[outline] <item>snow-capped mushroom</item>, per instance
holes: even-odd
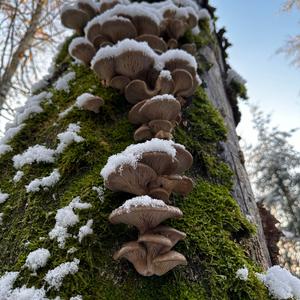
[[[115,74],[114,65],[114,58],[110,57],[106,57],[102,59],[102,58],[96,60],[95,59],[94,64],[92,60],[92,67],[98,77],[106,82],[108,82],[113,78]],[[94,56],[94,58],[93,60],[96,58]]]
[[[149,183],[157,178],[155,171],[147,165],[138,162],[136,168],[130,165],[123,165],[118,168],[108,176],[108,177],[105,181],[105,186],[109,189],[113,191],[122,191],[137,195],[143,195],[147,194],[147,191]]]
[[[180,209],[175,207],[166,205],[163,201],[159,200],[153,199],[147,196],[137,197],[127,201],[120,207],[116,209],[111,213],[109,217],[109,221],[114,224],[122,223],[135,226],[139,231],[142,234],[147,231],[154,228],[167,219],[172,218],[178,218],[182,216],[182,213]]]
[[[84,110],[86,110],[91,111],[95,113],[99,113],[100,107],[104,105],[104,101],[101,97],[95,96],[91,94],[85,93],[77,98],[76,103],[76,105]]]
[[[89,41],[82,37],[78,37],[73,39],[69,46],[69,52],[71,56],[81,61],[86,65],[88,66],[90,63],[96,52],[96,51],[93,45]]]
[[[98,12],[98,8],[97,6],[93,1],[85,0],[78,0],[77,3],[77,7],[88,14],[90,18],[91,19],[95,17],[95,14],[96,16]]]
[[[187,265],[187,261],[185,257],[181,254],[175,251],[171,251],[164,254],[162,254],[153,259],[152,263],[153,265],[154,273],[159,276],[163,275],[172,269],[179,265]]]
[[[144,34],[139,36],[135,39],[138,41],[142,41],[147,42],[152,49],[159,53],[163,53],[163,52],[167,51],[167,45],[163,39],[155,35],[149,34]]]
[[[101,25],[99,23],[95,22],[92,23],[94,24],[88,24],[85,29],[85,35],[88,40],[96,46],[95,43],[96,45],[95,41],[98,36],[101,36],[100,31],[101,33]],[[103,35],[103,41],[107,40],[106,39]],[[98,39],[97,44],[97,46],[100,42]]]
[[[84,11],[80,9],[75,5],[73,6],[69,5],[65,5],[62,9],[61,16],[61,21],[64,26],[68,28],[73,29],[80,33],[86,24],[90,19],[90,16]]]
[[[149,274],[147,266],[147,253],[145,248],[139,243],[135,241],[134,242],[130,242],[123,245],[121,249],[116,252],[113,256],[114,260],[119,260],[117,259],[125,258],[133,264],[135,268],[138,273],[144,276],[148,276],[153,274]]]
[[[135,26],[138,33],[138,35],[149,34],[159,36],[160,33],[160,29],[157,23],[148,16],[146,15],[137,15],[131,18],[132,22]]]

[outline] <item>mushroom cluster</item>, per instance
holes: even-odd
[[[188,194],[192,189],[193,183],[191,179],[181,174],[190,168],[193,162],[193,157],[183,146],[170,141],[155,138],[147,142],[128,146],[124,151],[109,158],[107,163],[101,171],[101,175],[104,179],[104,183],[107,188],[113,191],[121,191],[140,196],[146,195],[169,202],[170,193],[177,193],[184,196]]]
[[[156,275],[161,276],[178,265],[187,265],[186,258],[181,254],[170,249],[179,241],[184,239],[187,236],[182,232],[167,226],[160,225],[161,222],[170,218],[178,218],[182,216],[181,210],[175,207],[167,205],[161,200],[154,199],[148,196],[142,196],[136,197],[126,201],[123,205],[113,211],[109,217],[110,222],[114,224],[122,223],[134,226],[139,230],[139,236],[137,241],[133,241],[125,244],[113,255],[114,259],[125,258],[133,264],[138,273],[144,276],[149,276]]]
[[[171,205],[170,196],[174,193],[184,196],[191,192],[193,185],[192,179],[182,174],[192,166],[193,157],[183,146],[172,141],[174,128],[181,123],[182,109],[194,94],[201,81],[197,73],[197,63],[195,58],[196,48],[195,44],[183,44],[178,41],[189,29],[194,33],[199,32],[198,22],[208,14],[192,0],[169,0],[152,3],[131,3],[127,0],[102,0],[96,3],[91,0],[77,0],[75,4],[64,7],[61,16],[62,22],[65,26],[76,30],[80,36],[73,39],[69,47],[70,55],[93,69],[103,85],[118,89],[133,106],[128,115],[129,122],[138,126],[134,134],[134,140],[141,143],[128,146],[123,152],[111,156],[101,171],[105,186],[112,191],[126,192],[138,196],[129,200],[110,214],[109,221],[114,224],[123,223],[134,226],[139,230],[138,239],[125,244],[114,255],[114,259],[125,258],[133,264],[138,273],[144,276],[162,275],[178,265],[187,265],[186,257],[172,249],[177,242],[185,238],[185,233],[161,224],[165,219],[182,217],[181,210]],[[78,101],[82,108],[97,112],[103,103],[102,99],[85,93]]]

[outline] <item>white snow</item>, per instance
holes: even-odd
[[[172,76],[170,71],[168,70],[162,70],[159,75],[160,78],[164,78],[171,81],[172,80]]]
[[[9,194],[5,193],[2,193],[0,189],[0,204],[4,203],[9,197]]]
[[[81,129],[79,125],[74,123],[70,123],[66,131],[62,133],[58,134],[58,136],[57,136],[60,141],[59,145],[57,146],[56,153],[60,153],[59,154],[63,152],[67,146],[74,142],[78,143],[84,141],[84,139],[80,136],[77,134],[80,130]]]
[[[238,83],[242,85],[246,84],[247,81],[240,75],[234,70],[233,69],[229,69],[227,72],[227,84],[229,84],[233,81]]]
[[[82,296],[80,295],[76,295],[78,296],[71,297],[70,300],[83,300]]]
[[[12,289],[13,285],[17,278],[19,274],[19,272],[6,272],[0,279],[0,299],[3,300],[8,299],[8,297]]]
[[[102,204],[104,200],[104,188],[101,186],[98,187],[94,186],[93,185],[92,190],[96,192],[98,196],[98,200],[99,199]]]
[[[199,8],[198,4],[195,1],[191,0],[173,0],[174,4],[176,4],[178,6],[183,6],[187,7],[189,6],[193,8],[195,12],[198,12]]]
[[[31,88],[31,93],[34,93],[41,89],[45,88],[48,84],[49,83],[47,79],[49,79],[46,76],[44,77],[40,80],[32,85]]]
[[[162,94],[164,95],[159,95],[155,96],[148,100],[152,101],[156,101],[167,100],[175,101],[176,99],[173,95],[169,94]]]
[[[48,176],[40,179],[35,179],[25,186],[27,192],[38,192],[43,187],[44,189],[50,187],[54,186],[60,179],[61,176],[58,170],[59,169],[54,169],[52,173]]]
[[[44,280],[48,283],[51,288],[56,288],[54,289],[59,290],[62,284],[64,277],[68,275],[72,275],[78,272],[78,266],[80,262],[78,259],[74,258],[74,260],[70,262],[63,263],[52,270],[48,271],[44,278]]]
[[[69,72],[57,80],[57,81],[54,85],[54,87],[55,89],[60,91],[63,90],[68,93],[70,91],[69,82],[74,79],[75,79],[76,75],[75,72]]]
[[[256,273],[259,280],[261,280],[268,289],[270,294],[276,299],[288,299],[293,297],[297,300],[300,300],[300,279],[294,276],[287,270],[277,265],[269,268],[265,274]]]
[[[60,113],[59,114],[59,119],[64,118],[71,110],[72,112],[72,110],[74,107],[74,105],[71,105],[71,106],[67,108],[67,109]]]
[[[91,219],[90,221],[89,219],[85,226],[80,227],[79,231],[78,236],[79,243],[81,243],[84,237],[88,235],[93,234],[93,229],[91,228],[93,224],[93,220]]]
[[[24,175],[24,172],[22,171],[17,171],[14,177],[13,176],[13,181],[16,183],[20,181]]]
[[[76,37],[78,38],[74,38],[70,44],[68,49],[70,56],[71,56],[73,57],[72,53],[73,51],[78,45],[87,44],[93,47],[93,44],[88,40],[84,37]]]
[[[15,288],[17,289],[12,290],[7,299],[6,297],[5,300],[49,300],[46,296],[46,291],[43,289],[45,288],[37,289],[35,287],[27,288],[25,285],[20,288]]]
[[[144,143],[130,145],[122,152],[118,154],[109,157],[108,161],[104,167],[101,171],[101,175],[106,181],[110,174],[116,171],[118,167],[122,167],[122,165],[127,164],[135,168],[139,159],[140,159],[143,153],[148,152],[152,152],[156,151],[160,152],[164,152],[168,154],[174,159],[176,155],[176,150],[174,146],[180,146],[172,141],[153,138],[153,139]],[[120,172],[123,170],[120,168]]]
[[[77,248],[75,247],[71,247],[67,252],[68,254],[72,254],[76,252],[77,250]]]
[[[44,267],[47,263],[48,259],[50,258],[50,254],[49,250],[42,248],[40,248],[36,250],[29,253],[26,260],[25,265],[27,267],[31,270],[35,272],[40,268]]]
[[[80,108],[83,107],[86,102],[90,100],[90,99],[96,97],[92,94],[88,93],[83,93],[82,95],[78,96],[76,100],[75,105]]]
[[[14,127],[8,128],[5,133],[5,134],[0,140],[0,144],[5,144],[9,142],[16,134],[20,132],[20,130],[26,125],[22,124],[21,125]]]
[[[96,62],[102,59],[109,58],[113,58],[118,56],[125,52],[135,51],[139,51],[143,53],[144,55],[152,58],[156,61],[158,56],[150,46],[149,46],[147,42],[140,42],[130,39],[125,39],[121,41],[120,41],[116,44],[112,46],[107,46],[99,49],[95,56],[94,57],[91,62],[92,68],[93,68]]]
[[[148,196],[140,196],[128,200],[121,206],[116,210],[124,210],[128,212],[129,212],[132,207],[144,206],[149,207],[166,207],[167,205],[161,200],[154,199]]]
[[[246,281],[248,278],[249,271],[248,271],[247,267],[244,266],[244,268],[241,268],[236,271],[236,277],[240,279],[241,280]]]
[[[194,26],[196,27],[193,27],[191,31],[193,35],[197,35],[200,34],[200,29],[198,25]]]
[[[0,145],[0,156],[5,154],[5,153],[9,152],[13,150],[11,146],[10,145],[2,144],[4,145]]]
[[[211,15],[209,13],[207,9],[201,9],[198,14],[199,20],[203,20],[207,19],[209,20],[211,19]]]
[[[42,162],[49,163],[53,163],[54,161],[55,150],[49,149],[42,145],[34,145],[36,146],[29,147],[26,151],[21,154],[17,154],[12,158],[14,167],[17,169],[23,168],[22,167],[27,164],[31,164],[35,162],[39,163]]]
[[[55,215],[56,222],[55,226],[49,233],[49,237],[52,239],[56,239],[60,248],[64,248],[66,239],[70,237],[71,237],[71,235],[68,231],[68,227],[72,227],[73,226],[79,222],[79,216],[74,213],[74,209],[87,209],[91,207],[91,204],[82,202],[81,201],[80,197],[75,197],[69,204],[69,205],[58,210],[56,216]]]

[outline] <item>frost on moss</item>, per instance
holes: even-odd
[[[115,90],[103,87],[91,70],[83,66],[71,64],[65,45],[57,58],[58,69],[76,73],[76,79],[70,83],[70,92],[57,91],[51,85],[44,91],[53,93],[52,103],[43,103],[43,112],[34,116],[26,121],[25,125],[9,143],[13,150],[0,157],[0,173],[1,189],[10,194],[9,199],[0,205],[3,220],[0,230],[0,276],[7,271],[21,271],[15,285],[19,287],[24,285],[41,289],[47,272],[66,262],[76,259],[80,260],[78,272],[63,279],[59,295],[65,300],[75,295],[82,295],[83,299],[249,299],[268,299],[267,291],[254,275],[254,271],[259,271],[247,257],[240,243],[241,239],[245,239],[255,231],[242,215],[235,201],[230,194],[232,173],[228,166],[219,159],[219,143],[226,138],[226,130],[221,117],[209,102],[203,88],[198,89],[190,106],[184,111],[182,124],[175,131],[175,141],[184,145],[193,154],[195,163],[188,175],[195,179],[195,187],[192,193],[186,198],[175,196],[170,200],[185,213],[182,219],[170,222],[174,227],[187,233],[186,241],[179,243],[176,249],[185,255],[189,262],[187,267],[180,267],[162,277],[143,278],[135,272],[128,262],[113,262],[112,255],[121,244],[137,238],[137,233],[135,229],[128,230],[126,225],[110,225],[107,218],[111,211],[130,198],[130,195],[102,190],[103,183],[99,173],[111,155],[122,151],[133,142],[134,126],[128,122],[127,115],[130,105]],[[33,163],[22,167],[23,176],[18,182],[12,180],[16,173],[13,167],[12,157],[37,144],[55,150],[58,144],[57,135],[67,129],[69,124],[80,122],[80,135],[84,140],[66,147],[61,155],[51,163]],[[80,196],[84,202],[90,203],[93,207],[78,212],[79,222],[69,229],[70,235],[77,236],[79,231],[89,220],[93,220],[93,235],[87,235],[80,244],[77,239],[67,239],[64,250],[59,248],[56,241],[49,239],[48,234],[55,225],[55,217],[57,210],[68,205],[73,198]],[[75,107],[63,118],[59,118],[59,113],[74,104],[77,97],[84,93],[91,93],[104,99],[105,103],[98,114],[80,110]],[[36,277],[30,276],[30,270],[22,268],[29,253],[39,248],[49,249],[51,255],[46,266],[38,270]],[[62,179],[49,190],[27,194],[25,186],[35,179],[48,176],[55,169],[59,169]],[[249,280],[244,282],[236,278],[236,271],[244,266],[249,269]],[[59,294],[53,288],[46,295],[53,298]],[[100,201],[94,188],[99,187],[102,192]],[[77,252],[67,251],[77,248]]]

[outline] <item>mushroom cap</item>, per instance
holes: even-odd
[[[160,32],[160,29],[157,23],[153,20],[147,16],[145,15],[141,16],[137,15],[133,17],[132,18],[132,23],[135,25],[138,35],[149,34],[159,36]]]
[[[84,39],[80,37],[78,38],[73,39],[69,47],[69,52],[71,56],[76,58],[83,62],[84,62],[85,65],[89,65],[96,52],[95,48],[94,47],[89,41]]]
[[[142,101],[141,101],[134,105],[131,109],[128,114],[128,119],[130,123],[134,124],[138,124],[145,123],[146,121],[143,117],[143,116],[140,112],[140,110],[145,103],[146,103],[147,99]]]
[[[175,39],[177,40],[184,35],[188,28],[188,24],[183,20],[177,19],[168,19],[168,21],[166,29],[167,32],[170,37]]]
[[[168,40],[167,44],[169,49],[176,49],[178,47],[178,43],[176,39],[172,38]]]
[[[150,232],[139,235],[138,242],[144,244],[147,250],[147,256],[151,258],[153,258],[162,253],[166,252],[172,248],[172,241],[168,238],[164,236],[159,234],[155,234],[151,232]]]
[[[137,163],[136,168],[130,165],[126,164],[118,167],[115,171],[110,174],[105,182],[105,186],[109,189],[113,191],[121,191],[126,192],[137,195],[144,195],[147,191],[147,187],[149,183],[157,178],[155,171],[150,167],[142,163]]]
[[[130,83],[130,79],[128,77],[121,75],[117,75],[112,78],[109,83],[109,86],[117,89],[122,91],[123,92],[126,85]]]
[[[184,196],[188,194],[192,191],[193,187],[193,181],[189,177],[183,176],[169,176],[170,180],[171,178],[173,182],[176,183],[173,188],[173,192],[180,194]]]
[[[176,150],[176,158],[178,162],[177,168],[175,173],[177,174],[181,174],[187,170],[192,166],[193,162],[193,157],[189,151],[188,151],[182,146],[178,144],[177,144],[174,146]]]
[[[134,26],[130,20],[125,18],[115,18],[106,21],[102,24],[101,29],[101,34],[106,36],[110,38],[108,39],[114,43],[115,43],[120,40],[122,40],[126,38],[134,38],[137,36],[137,32]]]
[[[179,115],[181,111],[181,107],[180,102],[175,99],[171,99],[167,97],[169,95],[161,95],[156,101],[155,97],[146,101],[144,105],[140,108],[139,112],[144,118],[144,119],[148,121],[153,120],[170,120],[168,121],[176,120],[177,116]]]
[[[194,92],[193,90],[194,84],[194,80],[191,74],[187,71],[183,69],[175,69],[172,73],[172,77],[175,84],[174,91],[174,93],[180,95],[185,96],[187,97],[192,95],[190,93],[192,89],[192,93]]]
[[[197,49],[196,44],[194,43],[187,43],[181,46],[182,51],[183,50],[194,56],[196,55]]]
[[[163,200],[164,202],[169,204],[170,203],[169,199],[170,195],[170,193],[163,188],[154,188],[149,191],[149,196],[153,197],[154,198]]]
[[[125,258],[133,264],[135,268],[138,273],[144,276],[148,276],[153,274],[149,274],[147,266],[147,252],[145,248],[139,243],[135,241],[134,242],[130,242],[123,245],[121,249],[116,252],[113,256],[114,260],[119,260],[117,259]]]
[[[86,33],[86,37],[89,41],[95,45],[94,42],[95,39],[100,35],[101,35],[101,25],[99,23],[95,23],[91,25],[90,25],[85,28]],[[103,39],[105,38],[104,36]]]
[[[115,58],[115,67],[116,73],[127,77],[131,79],[141,79],[145,78],[148,70],[153,67],[154,63],[154,59],[144,54],[142,51],[130,50],[131,51],[126,51],[121,54]]]
[[[169,132],[167,132],[165,131],[161,130],[155,134],[154,137],[160,139],[168,140],[172,140],[173,139],[173,135]]]
[[[90,97],[83,103],[81,107],[85,110],[91,111],[95,113],[99,113],[100,107],[104,105],[104,100],[100,97],[91,95],[91,97]]]
[[[89,15],[84,11],[73,6],[67,6],[62,10],[61,17],[61,21],[64,26],[71,29],[80,30],[83,28],[90,19]]]
[[[113,77],[115,75],[114,66],[114,58],[110,57],[106,57],[104,58],[100,58],[95,60],[94,63],[92,61],[92,68],[100,79],[110,81]]]
[[[179,265],[187,265],[187,261],[185,257],[181,254],[175,251],[171,251],[164,254],[162,254],[153,259],[152,263],[153,265],[154,273],[159,276],[163,275],[175,267]]]
[[[128,225],[132,225],[138,228],[141,234],[142,234],[150,229],[154,228],[161,223],[167,219],[172,218],[178,218],[182,216],[182,213],[180,209],[175,207],[166,205],[163,201],[153,199],[149,197],[147,197],[153,200],[148,203],[143,203],[132,206],[125,208],[122,206],[116,209],[111,213],[109,217],[109,221],[114,224],[123,223]],[[159,204],[155,203],[158,202]]]
[[[133,104],[137,103],[142,100],[151,98],[152,97],[156,95],[157,95],[158,91],[156,90],[150,90],[147,85],[145,81],[137,79],[132,81],[125,87],[124,91],[125,97],[128,102]]]
[[[78,0],[77,3],[77,7],[89,15],[89,18],[92,19],[98,12],[98,10],[95,4],[93,7],[90,2],[89,4],[87,1]]]
[[[171,241],[172,245],[172,248],[176,243],[177,245],[177,242],[186,238],[186,234],[185,233],[168,226],[162,225],[160,225],[150,231],[152,233],[161,235],[166,237]]]
[[[153,138],[153,135],[150,128],[146,125],[142,125],[135,131],[134,136],[134,140],[137,141],[142,141],[149,140]]]
[[[144,152],[141,157],[139,161],[139,162],[144,164],[148,166],[156,172],[156,174],[160,175],[169,174],[173,174],[176,169],[177,169],[178,165],[177,166],[177,161],[172,158],[168,153],[162,152],[158,152],[154,151],[152,152]]]
[[[167,120],[153,120],[148,123],[149,128],[155,133],[157,133],[162,130],[166,132],[171,132],[173,130],[174,126],[175,125],[171,122]]]
[[[135,39],[138,41],[142,41],[147,42],[150,47],[157,52],[160,53],[167,51],[167,45],[163,39],[155,35],[149,34],[144,34],[139,36]]]

